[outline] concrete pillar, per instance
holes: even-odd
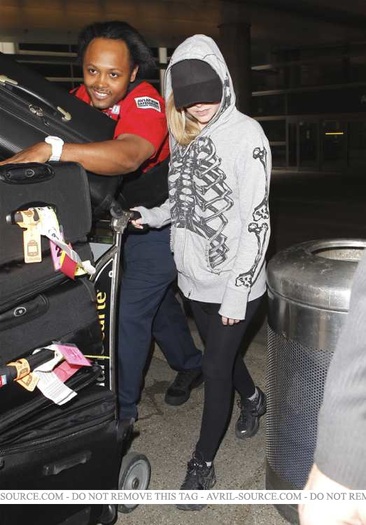
[[[239,110],[246,114],[250,114],[251,93],[251,64],[250,41],[250,24],[241,22],[239,23],[223,23],[219,26],[220,32],[220,40],[219,45],[226,61],[232,78],[237,99],[237,106]]]
[[[167,65],[168,62],[167,49],[166,47],[159,47],[158,52],[159,65]],[[160,74],[160,92],[163,96],[165,87],[164,85],[164,81],[166,68],[164,69],[160,69],[159,76]]]

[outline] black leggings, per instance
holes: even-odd
[[[246,319],[232,326],[223,326],[221,317],[218,313],[221,305],[194,301],[190,301],[193,313],[200,335],[205,346],[203,361],[204,387],[204,404],[200,435],[196,449],[208,463],[213,460],[228,426],[230,419],[234,387],[244,399],[255,393],[255,385],[243,360],[240,350],[240,345],[249,324],[260,305],[262,297],[247,303]]]

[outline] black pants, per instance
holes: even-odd
[[[223,326],[221,317],[218,313],[220,305],[195,301],[191,301],[191,306],[200,335],[205,345],[203,361],[204,387],[204,404],[200,435],[196,449],[203,457],[205,461],[212,461],[219,447],[221,441],[227,429],[230,419],[234,389],[235,388],[243,398],[249,397],[255,393],[255,385],[243,360],[240,350],[240,346],[245,333],[254,315],[261,304],[262,297],[248,303],[246,315],[246,319],[232,326]]]

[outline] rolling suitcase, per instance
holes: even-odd
[[[73,243],[82,241],[86,242],[87,236],[91,228],[91,209],[87,178],[85,170],[78,164],[70,162],[60,162],[49,164],[29,163],[0,166],[0,235],[1,239],[0,260],[0,268],[4,265],[24,261],[24,252],[22,228],[10,222],[16,222],[15,217],[17,211],[39,206],[50,206],[55,210],[59,223],[62,227],[65,241]],[[49,240],[42,236],[42,252],[50,251]]]
[[[55,404],[36,392],[28,393],[15,382],[0,391],[0,401],[2,416],[0,424],[0,490],[20,490],[24,491],[47,490],[97,490],[115,489],[117,486],[123,446],[123,437],[115,417],[115,395],[108,389],[94,384],[99,372],[97,366],[82,368],[65,383],[78,393],[72,400],[61,406]],[[116,509],[98,505],[82,505],[79,500],[77,505],[0,505],[0,525],[19,525],[26,523],[33,525],[85,525],[114,522]]]
[[[59,269],[55,270],[52,257],[50,253],[45,253],[41,262],[34,264],[25,264],[21,262],[16,262],[5,265],[0,268],[0,313],[8,310],[23,301],[26,301],[50,288],[57,286],[69,278]],[[88,260],[93,261],[94,257],[89,243],[73,243],[73,249],[83,261]]]
[[[20,302],[8,310],[0,314],[0,363],[4,364],[27,354],[32,350],[45,346],[53,342],[70,343],[76,344],[84,354],[92,357],[97,356],[103,356],[104,352],[101,330],[96,305],[96,296],[94,286],[87,278],[83,277],[74,281],[70,280],[34,296],[30,299]]]
[[[33,164],[28,163],[19,165],[9,165],[0,167],[0,236],[2,240],[0,251],[0,313],[5,312],[21,302],[25,302],[36,295],[69,279],[61,270],[60,257],[60,248],[55,245],[51,255],[50,240],[43,234],[40,239],[39,250],[41,251],[40,262],[29,264],[24,263],[26,249],[23,238],[24,226],[19,210],[33,210],[34,218],[44,206],[54,209],[66,242],[72,241],[72,247],[80,261],[89,261],[92,268],[93,257],[87,237],[91,227],[91,210],[86,173],[81,166],[75,163]]]
[[[68,142],[78,143],[95,142],[112,139],[115,126],[115,122],[104,114],[81,101],[62,88],[49,81],[36,72],[24,65],[16,62],[11,56],[0,53],[0,158],[4,159],[25,148],[37,142],[43,141],[47,135],[56,135]],[[109,209],[120,183],[121,177],[100,176],[88,172],[93,212],[95,216],[101,215]]]

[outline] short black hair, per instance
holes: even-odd
[[[118,40],[125,42],[129,50],[131,59],[131,71],[137,64],[139,67],[137,78],[145,78],[151,75],[157,66],[151,50],[142,36],[138,31],[127,22],[114,20],[115,21],[96,22],[89,25],[82,29],[79,35],[78,42],[78,60],[82,62],[87,48],[91,41],[96,38],[102,38]]]

